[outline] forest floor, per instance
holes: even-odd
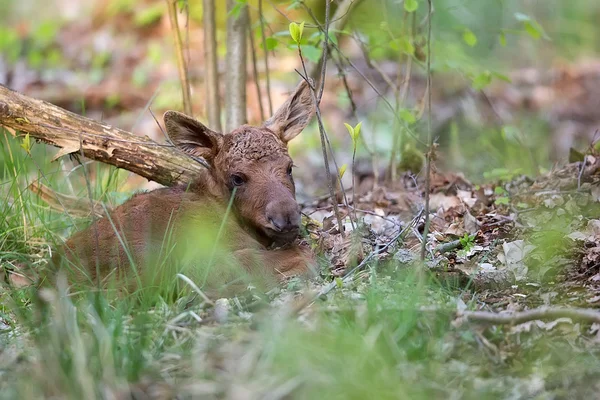
[[[438,397],[461,398],[594,398],[598,392],[600,328],[598,313],[587,315],[580,310],[598,308],[600,297],[600,157],[588,155],[582,160],[533,180],[521,176],[505,183],[475,186],[459,175],[435,173],[432,179],[432,217],[426,264],[419,262],[423,225],[421,182],[402,178],[396,188],[379,186],[358,196],[349,213],[341,210],[346,233],[341,235],[325,199],[304,205],[306,237],[324,262],[320,278],[307,282],[296,279],[264,296],[251,289],[237,297],[213,301],[195,293],[177,300],[159,299],[150,304],[126,299],[115,301],[94,294],[71,296],[64,285],[53,291],[33,292],[14,263],[3,264],[4,288],[0,294],[0,392],[3,398],[71,397],[76,398],[285,398],[421,398]],[[42,266],[47,256],[44,246],[28,246],[45,254],[32,255],[33,265]],[[519,314],[535,309],[536,315]]]

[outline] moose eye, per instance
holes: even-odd
[[[293,165],[290,165],[287,170],[287,172],[288,176],[292,176],[292,171],[293,173],[292,169]]]
[[[231,179],[231,183],[235,186],[242,186],[246,181],[245,177],[241,175],[237,174],[232,174],[230,178]]]

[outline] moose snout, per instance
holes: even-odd
[[[301,217],[299,208],[297,204],[292,205],[283,204],[274,202],[268,204],[266,208],[266,217],[270,225],[271,229],[279,233],[296,233],[299,229]]]

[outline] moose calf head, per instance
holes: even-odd
[[[310,87],[306,81],[302,81],[293,93],[271,118],[259,127],[244,125],[226,134],[217,133],[207,128],[197,120],[175,111],[168,111],[164,117],[167,133],[175,145],[192,156],[204,158],[210,165],[209,182],[204,185],[226,199],[233,195],[233,209],[243,225],[249,228],[264,245],[283,244],[293,241],[297,237],[301,219],[300,209],[295,199],[295,189],[292,174],[293,163],[288,153],[287,143],[295,137],[306,127],[314,113],[315,107]]]

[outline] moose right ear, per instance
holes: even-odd
[[[182,113],[175,111],[167,111],[164,115],[167,136],[178,148],[191,155],[204,158],[208,162],[212,162],[221,147],[223,139],[222,134],[212,131],[197,120]]]

